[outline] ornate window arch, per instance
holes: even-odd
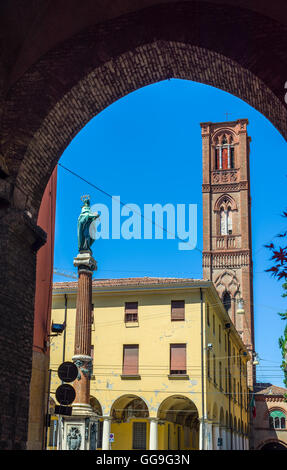
[[[274,410],[270,410],[269,417],[269,427],[272,429],[286,429],[286,415],[282,410],[276,409],[272,409]]]
[[[214,208],[214,212],[218,212],[219,216],[218,231],[220,235],[231,235],[233,231],[233,213],[237,208],[235,201],[228,195],[222,195],[216,202]]]
[[[214,134],[212,141],[214,149],[213,169],[218,170],[226,170],[235,168],[235,146],[234,148],[235,141],[235,137],[232,131],[228,129],[224,130],[221,129],[220,131]]]

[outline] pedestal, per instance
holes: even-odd
[[[81,416],[61,417],[61,423],[59,427],[59,433],[58,440],[59,444],[58,448],[61,450],[97,450],[97,443],[99,439],[98,433],[99,427],[99,423],[98,419],[95,415],[93,416]]]

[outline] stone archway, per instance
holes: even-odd
[[[1,279],[2,338],[0,345],[1,355],[5,360],[0,398],[5,407],[0,440],[0,448],[24,448],[26,440],[31,369],[36,251],[45,241],[45,234],[36,224],[41,198],[52,171],[64,150],[76,134],[91,118],[121,97],[143,86],[173,77],[197,81],[217,87],[243,99],[269,119],[286,139],[287,133],[287,114],[284,93],[286,63],[284,46],[287,33],[284,17],[268,10],[263,16],[260,2],[251,9],[239,7],[235,1],[224,1],[217,5],[214,1],[167,2],[144,1],[142,10],[126,1],[122,7],[105,4],[101,11],[92,9],[90,1],[86,10],[82,2],[72,0],[67,24],[61,32],[57,25],[65,9],[60,1],[54,10],[42,5],[41,14],[31,6],[31,25],[29,12],[20,11],[19,18],[28,18],[22,43],[13,43],[0,70],[1,104],[1,147],[0,204],[1,228],[0,233],[2,270]],[[16,28],[12,18],[6,32],[11,39]],[[10,1],[11,12],[15,6],[16,1]],[[49,30],[56,34],[45,34]],[[11,64],[12,56],[16,62]]]
[[[188,398],[182,395],[174,395],[165,399],[159,406],[157,416],[164,426],[164,441],[165,445],[163,449],[171,450],[188,449],[199,449],[199,416],[198,411],[194,403]]]

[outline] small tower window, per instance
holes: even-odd
[[[232,235],[232,212],[230,207],[228,207],[227,214],[227,228],[229,236],[231,233]]]
[[[230,317],[231,309],[231,297],[229,293],[229,292],[226,291],[223,295],[222,301],[225,309],[229,315]]]
[[[230,205],[227,209],[227,210],[222,207],[220,210],[220,234],[223,235],[228,235],[232,234],[232,211]]]
[[[233,169],[235,168],[234,151],[234,147],[231,147],[230,150],[230,168]]]
[[[223,235],[227,235],[227,222],[226,211],[222,208],[221,207],[220,214],[220,234]]]

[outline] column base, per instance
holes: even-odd
[[[74,403],[72,406],[72,416],[89,416],[94,415],[94,412],[90,404]]]

